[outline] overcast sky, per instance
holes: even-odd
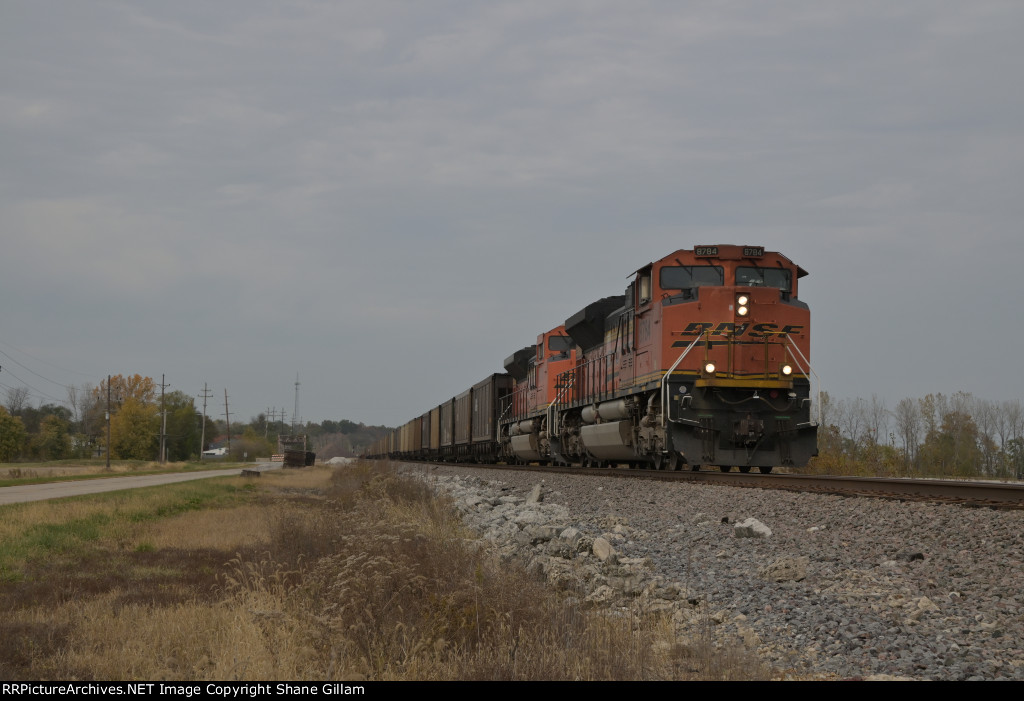
[[[503,359],[597,298],[622,293],[630,272],[677,249],[716,243],[753,244],[780,251],[809,271],[799,295],[812,309],[812,363],[832,396],[898,399],[964,390],[994,401],[1023,398],[1024,208],[1023,2],[985,0],[726,2],[235,0],[1,0],[0,25],[0,389],[28,384],[37,403],[65,399],[64,384],[97,383],[108,374],[166,375],[171,388],[197,396],[207,382],[220,414],[226,388],[234,421],[274,407],[291,417],[299,373],[301,419],[399,424],[502,368]]]

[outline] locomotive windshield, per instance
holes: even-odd
[[[741,266],[736,268],[736,286],[754,286],[771,287],[786,291],[791,290],[791,274],[789,270],[778,268],[764,268],[749,266]]]
[[[702,286],[722,286],[724,282],[724,275],[722,266],[700,265],[693,266],[667,266],[662,268],[660,274],[660,284],[662,289],[685,289]]]
[[[568,336],[553,335],[548,337],[548,346],[550,351],[557,352],[562,352],[571,350],[573,343],[572,339]]]

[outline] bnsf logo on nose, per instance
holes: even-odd
[[[792,333],[799,333],[805,327],[801,325],[787,325],[780,327],[776,324],[771,323],[749,324],[742,324],[738,326],[730,322],[723,322],[716,324],[712,322],[692,322],[679,334],[684,335],[698,335],[708,331],[713,335],[731,335],[738,337],[745,335],[752,338],[759,338],[767,336],[777,336],[784,337]]]

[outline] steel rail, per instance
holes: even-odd
[[[720,486],[785,490],[789,491],[955,504],[1006,509],[1024,509],[1024,484],[967,480],[867,477],[794,474],[763,474],[711,471],[668,471],[644,469],[560,467],[528,465],[491,465],[459,463],[429,463],[444,466],[481,468],[606,477],[679,481]]]

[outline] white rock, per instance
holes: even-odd
[[[748,518],[734,525],[734,533],[735,537],[763,538],[772,536],[772,532],[770,528],[761,522],[754,518]]]

